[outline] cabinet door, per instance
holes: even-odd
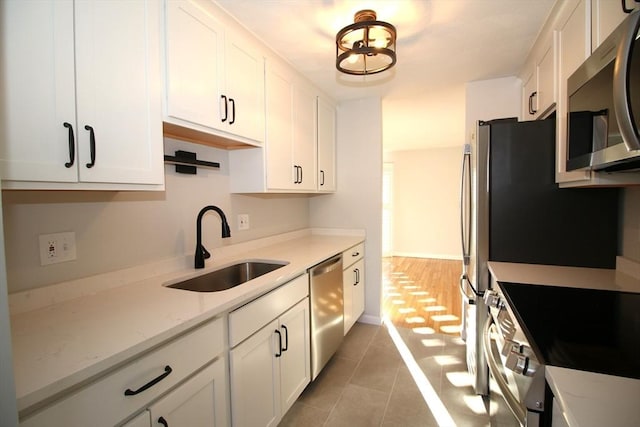
[[[132,1],[79,1],[75,3],[76,93],[78,124],[77,134],[79,150],[79,176],[81,181],[141,184],[163,184],[164,176],[160,89],[160,2],[153,0],[136,0]]]
[[[227,393],[225,375],[225,365],[224,358],[220,358],[205,368],[190,379],[175,389],[149,408],[152,426],[163,426],[215,427],[228,425],[227,412]]]
[[[364,311],[365,296],[364,265],[364,259],[361,259],[343,271],[343,286],[344,308],[344,332],[345,336]]]
[[[590,53],[590,27],[586,26],[587,6],[586,0],[580,0],[572,13],[559,31],[558,72],[559,76],[558,87],[558,100],[556,133],[557,149],[556,157],[557,167],[556,182],[564,182],[589,179],[590,175],[588,172],[577,171],[571,172],[566,172],[566,116],[567,108],[566,104],[567,94],[566,82],[568,78],[584,61]]]
[[[549,110],[552,105],[556,102],[556,76],[557,76],[555,64],[555,44],[553,38],[552,39],[551,44],[540,60],[538,61],[536,66],[537,82],[537,112],[536,116],[538,117]]]
[[[266,99],[266,165],[267,189],[292,189],[296,180],[296,171],[293,160],[293,90],[293,77],[284,70],[271,64],[266,63],[266,79],[265,83]]]
[[[281,414],[285,414],[310,382],[310,354],[309,299],[305,298],[280,317],[280,332],[283,338],[283,351],[280,360],[280,380]]]
[[[299,81],[294,87],[293,108],[293,163],[299,167],[299,174],[297,177],[297,185],[293,188],[303,190],[316,190],[316,138],[317,124],[316,105],[317,101],[315,92],[311,86]]]
[[[0,169],[2,180],[77,182],[77,168],[75,164],[64,167],[70,160],[69,136],[71,128],[76,138],[79,132],[76,122],[75,99],[73,31],[73,1],[0,1],[0,50],[2,57],[0,61]],[[71,141],[72,149],[76,149],[75,138]]]
[[[240,36],[227,31],[225,39],[225,66],[226,70],[225,79],[225,94],[229,99],[229,109],[228,131],[234,134],[255,140],[263,143],[265,134],[264,91],[264,59],[258,48],[252,43]]]
[[[535,118],[535,114],[537,110],[538,99],[537,94],[537,81],[536,74],[534,69],[532,69],[531,72],[526,79],[523,86],[523,94],[522,98],[523,104],[523,120],[532,120]]]
[[[144,411],[144,412],[140,414],[128,422],[121,426],[124,427],[151,427],[151,422],[150,415],[149,411]]]
[[[231,388],[231,403],[233,423],[234,427],[254,427],[275,426],[279,420],[280,412],[280,397],[278,385],[280,375],[279,366],[279,358],[274,357],[280,352],[275,331],[279,329],[278,321],[274,320],[230,352]]]
[[[317,98],[317,148],[318,190],[330,192],[336,191],[335,169],[336,165],[335,151],[336,137],[336,116],[335,107],[327,101],[321,97]]]
[[[355,278],[355,272],[351,266],[343,271],[343,289],[344,311],[344,334],[346,335],[349,331],[355,322],[353,315],[353,298]]]
[[[211,128],[219,128],[222,122],[221,107],[224,103],[221,98],[222,92],[224,37],[222,27],[212,16],[190,0],[166,2],[165,57],[166,68],[165,73],[166,114],[170,117]]]
[[[360,259],[354,266],[356,277],[356,281],[353,287],[353,293],[352,314],[354,323],[364,313],[365,303],[365,266],[364,259]]]
[[[591,0],[592,26],[591,42],[592,51],[596,49],[624,19],[628,15],[622,11],[621,1],[615,0]],[[635,1],[631,0],[625,0],[629,7],[633,7]]]

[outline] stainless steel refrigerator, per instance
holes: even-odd
[[[494,261],[604,268],[615,268],[618,226],[618,190],[613,188],[559,188],[555,181],[555,115],[545,120],[519,122],[515,119],[503,119],[478,123],[474,140],[464,146],[460,200],[463,263],[460,284],[462,296],[462,326],[461,335],[467,346],[467,366],[474,379],[474,387],[477,394],[488,394],[488,371],[479,336],[489,313],[481,295],[491,286],[487,262]]]

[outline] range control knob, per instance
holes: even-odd
[[[533,376],[536,371],[538,367],[537,363],[519,351],[515,351],[511,350],[508,355],[506,359],[505,366],[516,373],[528,376]]]
[[[498,308],[498,309],[502,308],[502,303],[500,297],[498,293],[494,291],[486,291],[484,295],[484,300],[486,305],[490,308]]]
[[[512,352],[523,353],[524,347],[523,345],[516,341],[510,339],[506,339],[505,338],[503,347],[501,352],[503,356],[507,356]]]

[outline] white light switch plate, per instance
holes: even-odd
[[[48,234],[39,235],[39,247],[41,266],[75,260],[76,258],[76,251],[75,232],[64,232],[60,233]]]

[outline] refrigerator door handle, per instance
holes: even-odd
[[[470,287],[473,289],[468,278],[466,271],[464,271],[460,278],[459,282],[461,295],[469,302],[467,303],[472,305],[476,303],[475,299],[476,295],[468,293],[468,288]]]
[[[466,268],[470,262],[470,246],[471,224],[471,214],[470,210],[471,194],[471,144],[465,144],[463,154],[461,170],[460,199],[460,216],[461,238],[463,262],[463,271],[466,275]]]

